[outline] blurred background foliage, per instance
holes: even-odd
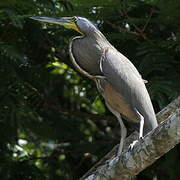
[[[93,82],[73,70],[68,54],[68,44],[70,38],[77,35],[77,33],[55,25],[42,24],[29,19],[30,16],[55,16],[59,17],[76,15],[86,17],[93,21],[115,47],[132,61],[145,79],[149,81],[147,85],[156,113],[173,100],[179,94],[180,84],[180,0],[91,0],[10,0],[0,0],[0,133],[0,179],[37,180],[42,179],[52,180],[61,179],[74,180],[78,179],[117,143],[119,142],[119,123],[107,109]],[[175,180],[180,179],[179,166],[180,146],[178,146],[136,177],[138,179],[149,180],[153,179],[162,180]]]

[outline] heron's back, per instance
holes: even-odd
[[[105,52],[104,57],[102,60],[102,70],[104,75],[107,79],[107,80],[111,85],[114,90],[118,95],[124,99],[124,104],[123,103],[120,105],[128,104],[129,106],[126,105],[129,109],[130,112],[134,112],[134,115],[135,113],[137,118],[138,116],[137,110],[144,118],[144,127],[145,133],[146,133],[158,126],[157,125],[157,122],[153,107],[147,90],[145,86],[144,82],[139,73],[133,64],[124,56],[115,49],[111,48],[107,48]],[[124,115],[130,120],[133,121],[138,119],[134,119],[134,120],[129,116],[125,115],[120,108],[118,112],[119,112]],[[140,118],[138,118],[139,122]],[[119,103],[121,103],[120,100]]]

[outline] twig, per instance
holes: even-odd
[[[129,29],[122,28],[118,26],[117,26],[109,21],[107,19],[105,22],[115,29],[116,29],[120,32],[124,32],[138,36],[141,36],[139,33],[132,31],[127,30]]]
[[[142,32],[144,32],[149,23],[154,12],[154,9],[151,9],[151,11],[149,15],[149,17],[146,22],[142,30]]]

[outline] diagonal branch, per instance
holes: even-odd
[[[170,104],[159,113],[157,115],[158,122],[162,121],[157,128],[148,134],[141,140],[139,140],[131,151],[129,151],[125,148],[123,153],[120,158],[111,158],[117,150],[117,146],[114,147],[112,151],[105,156],[101,161],[81,178],[81,180],[94,180],[98,179],[113,180],[121,180],[119,179],[128,180],[132,178],[132,177],[136,175],[150,165],[180,142],[180,96]],[[129,136],[126,140],[130,139],[131,140],[137,137],[133,133],[133,138]],[[125,143],[128,144],[130,143]]]

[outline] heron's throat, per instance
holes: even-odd
[[[74,23],[68,23],[64,24],[64,27],[70,29],[72,29],[78,32],[83,35],[84,35],[84,33],[80,31],[79,27],[75,24],[77,23],[72,22]]]

